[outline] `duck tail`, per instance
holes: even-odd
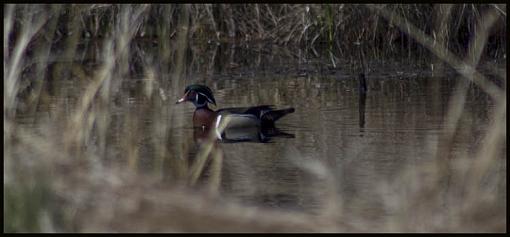
[[[269,111],[265,113],[262,117],[263,122],[264,121],[267,121],[274,122],[278,120],[282,117],[286,115],[287,114],[292,113],[296,110],[293,108],[286,108],[288,109],[275,110]]]

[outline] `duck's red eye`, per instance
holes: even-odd
[[[191,91],[189,92],[187,97],[193,99],[195,98],[196,94],[196,92],[195,91]]]

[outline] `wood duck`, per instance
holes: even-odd
[[[295,108],[290,108],[278,110],[274,110],[273,106],[269,105],[263,105],[248,107],[225,108],[214,111],[208,107],[208,103],[217,105],[211,89],[204,85],[194,84],[186,87],[184,93],[183,97],[178,100],[176,104],[182,103],[188,101],[193,103],[196,108],[193,115],[193,126],[200,129],[204,132],[214,128],[218,139],[225,139],[225,131],[229,130],[231,135],[236,133],[232,131],[258,131],[263,138],[266,135],[276,135],[283,134],[288,137],[289,134],[282,133],[274,127],[274,123],[279,119],[285,115],[294,112]],[[228,118],[228,122],[222,133],[217,132],[220,124]],[[271,133],[263,133],[263,131],[271,131]],[[280,133],[273,132],[277,131]]]

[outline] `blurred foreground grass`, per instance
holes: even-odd
[[[506,226],[506,204],[501,204],[501,187],[506,188],[506,165],[501,167],[500,157],[506,157],[506,71],[497,73],[503,86],[494,83],[476,70],[483,58],[506,58],[506,5],[374,5],[126,5],[4,5],[4,232],[164,232],[187,231],[214,232],[403,232],[504,232]],[[341,201],[334,191],[335,183],[330,169],[320,162],[302,167],[324,181],[324,189],[333,190],[323,197],[321,209],[315,214],[247,207],[218,196],[218,178],[221,174],[221,163],[216,163],[205,188],[191,188],[204,165],[189,165],[186,157],[189,149],[187,141],[173,141],[171,134],[184,132],[172,126],[183,120],[172,103],[185,86],[180,78],[200,61],[189,62],[189,47],[199,47],[211,41],[268,40],[281,45],[310,48],[325,42],[333,65],[338,57],[350,55],[353,42],[360,41],[380,55],[430,54],[434,65],[446,65],[455,68],[463,78],[450,102],[444,126],[450,132],[429,142],[436,155],[436,164],[405,171],[393,183],[381,184],[385,206],[394,213],[383,224],[365,216],[348,216],[340,211]],[[471,85],[477,85],[492,97],[495,107],[490,118],[490,125],[476,151],[466,157],[451,157],[451,143],[465,104],[467,88]],[[142,111],[131,111],[128,120],[118,121],[112,120],[119,102],[125,101],[128,92],[120,85],[133,74],[141,75],[144,95],[153,107]],[[168,162],[175,180],[162,184],[161,177],[137,172],[136,168],[142,152],[137,147],[137,138],[148,136],[158,163]],[[155,43],[160,53],[159,58],[144,57],[143,52],[133,47],[135,38],[145,36]],[[48,95],[46,87],[64,82],[69,79],[79,81],[80,86],[73,91],[57,91],[53,92],[66,99],[49,103],[56,95]],[[215,162],[222,159],[209,144],[202,147],[198,155],[201,160],[213,155]],[[108,148],[112,129],[119,134],[121,146],[112,154]],[[141,134],[143,121],[149,117],[154,123],[151,134]],[[92,57],[86,58],[78,53],[80,48],[90,48]],[[444,183],[453,181],[463,184],[446,190]],[[74,66],[75,61],[88,66],[86,71]],[[127,161],[121,165],[112,161],[112,156]],[[40,111],[48,110],[51,116],[39,117]],[[422,16],[435,14],[431,19]]]

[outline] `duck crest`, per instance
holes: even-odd
[[[206,101],[215,105],[216,105],[215,99],[211,90],[211,89],[206,86],[198,84],[193,84],[188,86],[185,89],[185,94],[190,92],[193,91],[196,93],[197,99],[196,99],[197,101],[200,97],[205,98]]]

